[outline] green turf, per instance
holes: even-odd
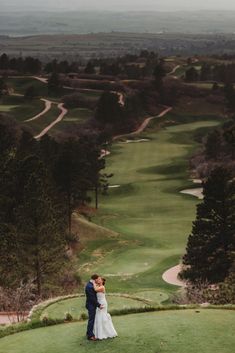
[[[33,86],[35,89],[36,95],[41,96],[46,96],[48,93],[47,89],[47,85],[42,82],[31,77],[22,77],[24,76],[21,77],[9,78],[7,81],[8,86],[12,89],[13,89],[14,93],[16,93],[24,95],[28,87]]]
[[[28,122],[25,123],[25,126],[28,126],[32,131],[35,135],[40,133],[40,132],[54,121],[55,121],[61,112],[60,109],[58,109],[57,105],[53,104],[51,108],[47,113],[35,120]]]
[[[21,76],[23,77],[18,76],[20,77],[9,78],[7,82],[8,85],[10,89],[12,89],[14,93],[24,95],[28,87],[32,86],[36,89],[35,90],[37,96],[45,97],[43,98],[48,97],[54,99],[62,97],[64,95],[73,93],[72,89],[61,88],[57,93],[53,94],[48,92],[48,88],[47,83],[42,82],[30,76]]]
[[[62,319],[65,317],[65,313],[69,312],[74,319],[79,319],[82,313],[86,313],[85,304],[85,298],[83,297],[68,299],[52,304],[46,308],[43,312],[41,316],[47,315],[49,318],[56,319]],[[109,308],[109,310],[117,310],[129,308],[135,308],[144,307],[148,305],[145,301],[137,300],[130,298],[121,297],[121,296],[108,295],[107,297]],[[154,302],[150,301],[149,304]]]
[[[72,131],[78,127],[81,124],[93,116],[93,111],[85,108],[76,108],[72,109],[69,109],[68,112],[62,121],[58,124],[54,126],[52,130],[50,130],[50,134],[53,136],[57,135],[58,133],[62,133],[67,130]]]
[[[203,310],[170,311],[138,314],[112,318],[119,336],[117,339],[98,342],[90,342],[86,341],[85,336],[86,323],[77,323],[67,324],[33,330],[6,337],[0,340],[0,353],[96,353],[100,352],[109,353],[198,353],[232,353],[234,348],[235,342],[234,332],[235,328],[234,311],[218,310]]]
[[[41,100],[37,99],[30,101],[25,100],[24,97],[20,96],[6,96],[1,99],[0,104],[0,112],[4,112],[6,113],[11,117],[18,121],[22,122],[36,115],[41,112],[44,108],[45,104]]]
[[[88,109],[84,108],[77,108],[73,109],[70,109],[68,112],[68,113],[64,119],[64,122],[83,122],[89,118],[92,117],[92,111]]]
[[[108,278],[109,291],[122,292],[137,292],[146,289],[156,289],[167,292],[173,289],[162,280],[162,272],[178,263],[185,250],[185,246],[195,215],[195,210],[198,200],[187,195],[183,195],[178,192],[192,185],[189,180],[188,167],[188,159],[198,145],[194,139],[196,134],[204,129],[212,128],[218,124],[218,120],[207,117],[204,121],[202,115],[188,123],[168,127],[158,132],[153,128],[140,136],[150,138],[148,142],[124,144],[116,142],[111,149],[111,154],[107,159],[107,172],[115,173],[110,183],[121,187],[109,190],[109,196],[101,196],[99,212],[93,221],[118,233],[119,237],[112,239],[102,237],[86,244],[84,249],[79,256],[79,267],[78,272],[84,280],[94,271],[102,274]]]

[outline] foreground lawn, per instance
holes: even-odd
[[[0,353],[87,353],[91,352],[96,353],[100,352],[109,353],[201,353],[231,353],[235,344],[234,329],[235,331],[234,311],[218,310],[209,310],[204,309],[200,310],[170,311],[130,315],[121,317],[114,317],[113,321],[119,335],[117,339],[98,342],[88,342],[85,337],[86,322],[80,323],[67,324],[33,330],[6,337],[0,340]]]

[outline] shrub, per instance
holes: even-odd
[[[73,316],[68,312],[65,313],[64,321],[70,322],[73,321]]]

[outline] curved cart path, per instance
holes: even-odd
[[[165,108],[159,115],[146,118],[139,127],[138,129],[130,133],[127,133],[122,135],[118,135],[113,137],[113,141],[114,141],[120,138],[127,136],[133,136],[137,135],[145,130],[145,129],[149,124],[151,120],[165,116],[168,112],[172,110],[172,107],[165,107]]]
[[[181,270],[181,268],[180,264],[169,269],[163,273],[162,278],[166,283],[182,287],[185,287],[186,285],[186,283],[178,278],[178,274],[179,274]]]
[[[44,110],[35,116],[31,118],[24,121],[24,122],[28,122],[33,121],[39,118],[48,112],[51,108],[53,102],[49,100],[45,99],[42,98],[41,101],[45,102],[45,106]]]
[[[48,79],[43,77],[37,76],[33,76],[33,78],[43,83],[47,83],[48,81]]]
[[[57,118],[57,119],[52,122],[52,123],[42,130],[42,132],[36,136],[35,135],[35,139],[39,139],[47,133],[51,128],[62,120],[67,113],[69,111],[65,108],[63,103],[59,103],[61,104],[58,104],[58,108],[62,111],[61,112]]]
[[[176,71],[178,69],[182,66],[180,65],[178,65],[174,67],[172,71],[168,73],[168,77],[169,76],[173,75]],[[175,76],[174,75],[174,77],[175,77]]]

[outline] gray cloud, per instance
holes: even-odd
[[[25,9],[38,9],[42,10],[53,9],[66,9],[70,10],[74,9],[81,10],[116,10],[133,10],[131,11],[140,10],[157,10],[163,11],[192,10],[206,9],[215,10],[221,9],[228,10],[235,10],[235,0],[206,0],[208,1],[200,0],[195,1],[189,0],[117,0],[47,0],[0,0],[0,9],[10,9],[14,10]]]

